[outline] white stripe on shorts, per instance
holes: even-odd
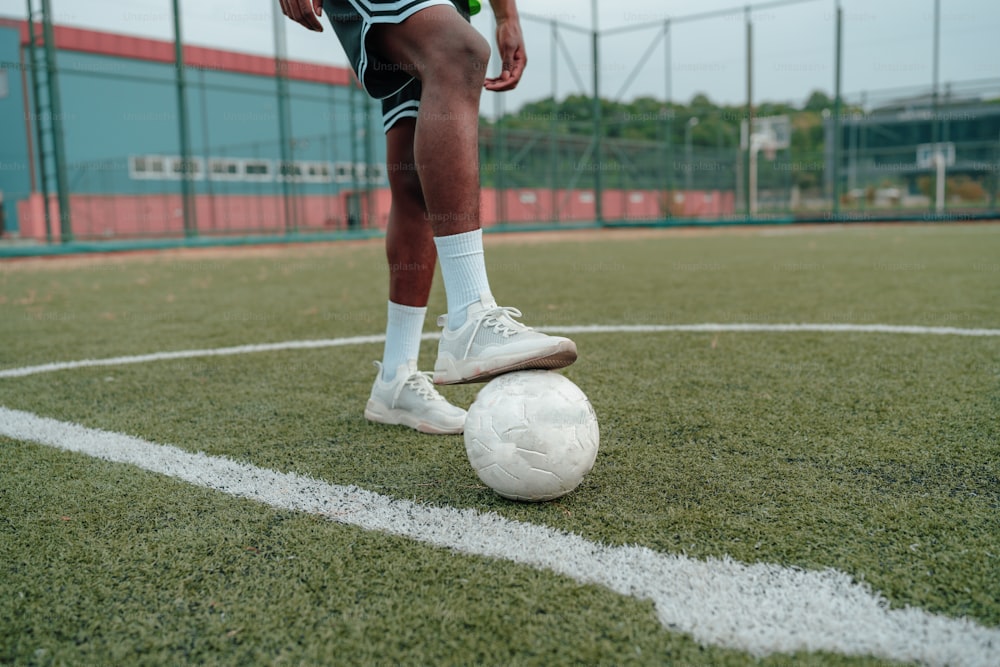
[[[384,130],[387,131],[399,120],[406,117],[417,117],[419,110],[419,100],[410,100],[395,107],[383,114],[383,122]]]

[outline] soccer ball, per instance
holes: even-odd
[[[484,387],[468,410],[464,433],[467,455],[480,479],[500,495],[511,500],[537,502],[558,498],[575,489],[594,465],[599,445],[599,430],[596,415],[587,397],[572,381],[554,372],[533,370],[509,373],[496,377]]]

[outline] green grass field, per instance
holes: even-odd
[[[468,511],[562,531],[611,547],[637,546],[711,563],[723,558],[810,572],[837,570],[885,598],[893,611],[910,607],[950,619],[967,618],[996,632],[1000,613],[1000,224],[943,224],[656,232],[646,230],[487,237],[487,263],[497,301],[522,309],[526,324],[553,330],[581,325],[807,324],[916,326],[922,333],[851,331],[633,331],[575,334],[581,359],[563,372],[589,395],[601,422],[601,448],[594,470],[573,494],[535,506],[504,501],[481,484],[466,460],[462,439],[369,424],[361,416],[381,350],[380,342],[74,368],[0,378],[0,406],[367,491],[434,509]],[[660,621],[653,602],[541,568],[438,546],[312,513],[266,505],[143,469],[0,435],[0,664],[50,665],[142,664],[883,665],[909,662],[905,655],[867,655],[850,646],[753,652],[702,640]],[[383,334],[387,285],[381,240],[243,250],[200,250],[0,263],[0,371],[50,363],[178,351]],[[468,406],[479,387],[446,387],[448,398]],[[990,650],[958,664],[1000,664],[999,639]],[[438,280],[428,313],[444,312],[444,296]],[[978,336],[934,334],[941,328],[992,330]],[[432,367],[435,341],[424,342],[421,366]]]

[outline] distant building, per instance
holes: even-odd
[[[926,94],[899,99],[859,113],[844,112],[841,119],[841,191],[849,194],[871,188],[879,188],[888,183],[902,188],[902,196],[920,194],[921,178],[933,177],[936,172],[935,156],[939,151],[945,159],[948,179],[963,178],[976,182],[995,199],[1000,166],[1000,103],[987,101],[974,96],[958,96],[945,92],[937,100]],[[831,187],[833,156],[833,118],[826,119],[826,168],[828,192]]]
[[[198,229],[207,233],[291,225],[297,228],[338,228],[361,223],[362,211],[350,194],[387,186],[381,116],[345,68],[290,61],[283,70],[288,83],[292,160],[281,161],[275,59],[186,45],[184,53],[191,153],[191,179],[196,197]],[[180,227],[181,164],[173,43],[55,25],[55,42],[73,226],[80,236],[157,234]],[[37,237],[42,209],[39,195],[39,152],[37,148],[37,112],[33,102],[27,22],[0,18],[0,124],[5,138],[0,143],[0,186],[8,231]],[[296,208],[286,222],[281,196],[289,187],[296,196]]]
[[[390,206],[381,107],[359,88],[347,68],[293,61],[281,64],[288,95],[289,159],[281,157],[278,69],[274,58],[188,45],[184,49],[190,163],[181,160],[174,43],[65,26],[53,26],[65,146],[71,230],[75,239],[99,239],[184,236],[182,185],[185,174],[192,187],[196,235],[269,234],[386,228]],[[49,222],[41,192],[41,159],[51,167],[53,158],[38,149],[39,116],[34,102],[28,24],[25,20],[0,17],[0,193],[5,236],[59,240],[59,215],[54,182],[49,182]],[[502,181],[503,191],[484,187],[481,203],[481,224],[590,222],[595,219],[596,199],[586,180],[552,184],[545,178],[523,178],[532,171],[489,148],[493,136],[486,130],[480,164],[486,183]],[[676,217],[724,217],[733,215],[734,194],[717,188],[667,194],[652,179],[639,183],[610,183],[600,199],[605,220],[653,221]]]

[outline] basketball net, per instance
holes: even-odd
[[[762,153],[767,161],[775,161],[777,153],[777,142],[775,137],[772,132],[753,133],[751,140],[752,150]]]

